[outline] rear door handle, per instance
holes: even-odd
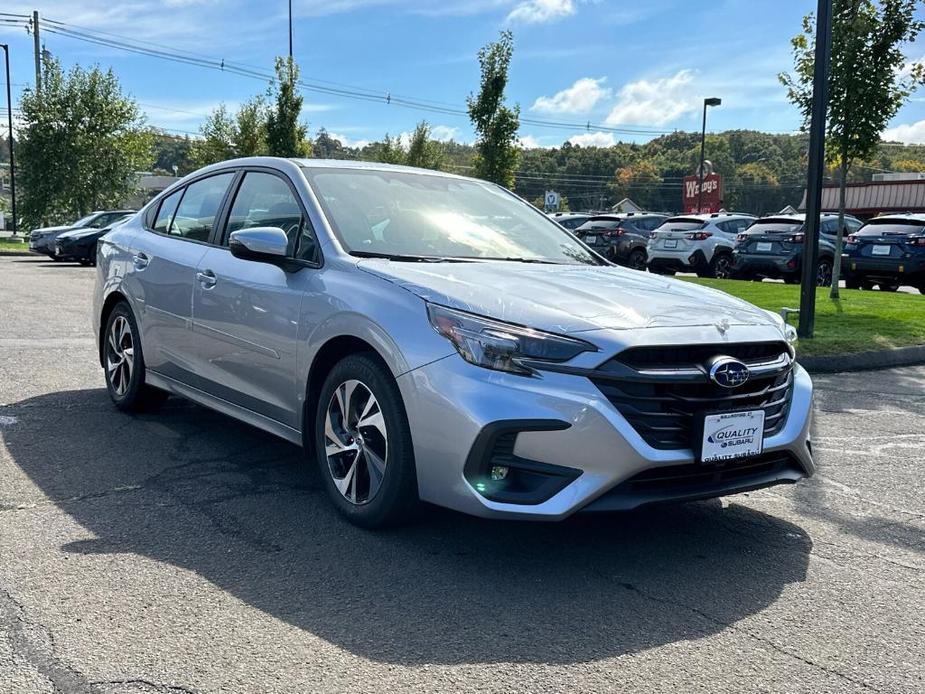
[[[134,267],[137,270],[143,270],[147,267],[150,262],[150,259],[145,253],[141,252],[132,257]]]
[[[215,273],[211,270],[205,270],[203,271],[197,272],[197,279],[204,289],[209,289],[215,286],[217,279]]]

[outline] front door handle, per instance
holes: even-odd
[[[133,265],[136,270],[143,270],[147,267],[150,262],[150,259],[145,253],[141,252],[133,256]]]
[[[197,272],[197,279],[204,289],[210,289],[215,286],[217,279],[215,274],[212,270],[206,270]]]

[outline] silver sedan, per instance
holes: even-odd
[[[454,175],[370,163],[254,158],[217,163],[179,181],[99,242],[94,320],[109,393],[120,410],[153,408],[173,393],[304,446],[308,460],[317,465],[334,505],[354,523],[374,527],[401,522],[426,501],[480,516],[557,520],[579,511],[625,510],[649,503],[710,497],[795,481],[814,472],[809,440],[812,388],[808,375],[795,363],[791,331],[779,317],[718,291],[612,265],[544,215],[499,186]]]

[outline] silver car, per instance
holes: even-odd
[[[669,218],[653,232],[648,242],[648,270],[663,274],[673,274],[677,272],[694,272],[700,276],[727,279],[732,276],[733,256],[737,235],[743,231],[757,219],[754,215],[721,212],[709,214],[690,214]]]
[[[218,163],[184,178],[99,241],[94,320],[108,391],[119,409],[144,409],[177,394],[305,447],[307,460],[318,466],[330,497],[347,519],[369,527],[402,522],[425,501],[485,517],[558,520],[580,511],[624,510],[661,501],[706,498],[800,480],[814,471],[810,441],[812,388],[809,376],[794,360],[793,333],[779,317],[716,290],[610,265],[546,216],[499,186],[450,174],[361,162],[251,158]]]

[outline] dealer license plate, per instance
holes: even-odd
[[[763,443],[765,412],[761,410],[746,411],[705,415],[704,420],[701,454],[701,461],[705,463],[759,455],[763,449]]]
[[[677,248],[678,244],[677,239],[666,239],[663,246],[667,249],[673,249]]]
[[[891,245],[874,245],[872,249],[872,255],[883,256],[889,256],[891,253]]]
[[[772,249],[772,242],[758,242],[756,245],[757,252],[770,252]]]
[[[594,235],[590,235],[592,236],[586,236],[584,240],[588,245],[596,244],[598,240],[598,236]]]

